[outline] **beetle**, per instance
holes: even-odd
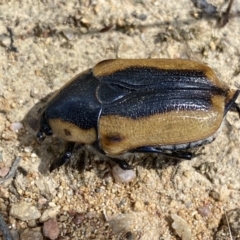
[[[194,155],[191,149],[210,143],[214,140],[226,114],[229,110],[235,108],[240,116],[240,108],[236,101],[240,90],[232,90],[225,84],[219,80],[213,70],[206,65],[195,61],[179,59],[111,59],[100,62],[93,67],[79,74],[66,84],[52,97],[43,110],[40,121],[40,127],[37,137],[38,141],[42,142],[46,136],[54,134],[68,142],[65,153],[60,158],[55,160],[50,167],[50,171],[62,165],[70,159],[76,142],[85,145],[92,145],[102,153],[113,159],[123,170],[132,168],[127,162],[117,157],[126,152],[153,152],[183,159],[191,159]]]

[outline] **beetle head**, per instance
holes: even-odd
[[[40,127],[39,131],[36,136],[38,140],[40,143],[44,141],[46,135],[49,136],[53,134],[52,131],[52,130],[47,120],[45,115],[45,111],[44,111],[41,117],[40,123]]]

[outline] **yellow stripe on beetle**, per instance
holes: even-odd
[[[134,119],[118,116],[104,116],[100,118],[99,125],[99,132],[101,148],[108,154],[113,155],[117,155],[132,149],[135,149],[144,146],[156,146],[179,145],[197,141],[208,138],[216,132],[221,126],[223,115],[223,97],[214,96],[212,109],[207,112],[197,111],[188,111],[168,112],[160,114],[157,114],[142,118]]]

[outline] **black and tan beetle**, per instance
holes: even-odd
[[[240,108],[235,102],[240,92],[239,90],[230,90],[228,86],[219,80],[211,68],[195,61],[176,59],[118,59],[102,61],[92,68],[78,75],[59,90],[49,102],[45,108],[41,118],[40,127],[37,137],[40,142],[44,141],[45,136],[54,134],[68,142],[65,154],[60,158],[54,161],[50,168],[52,170],[62,165],[70,159],[75,143],[94,145],[99,151],[111,157],[124,169],[132,168],[127,162],[115,157],[126,152],[153,152],[190,160],[194,155],[189,149],[213,142],[226,114],[231,108],[235,108],[240,115]]]

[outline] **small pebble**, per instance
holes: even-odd
[[[211,211],[210,207],[208,206],[202,206],[197,209],[199,214],[203,217],[208,217],[210,215]]]
[[[26,229],[21,233],[20,238],[22,240],[43,240],[43,237],[41,232],[41,228],[28,228]]]
[[[10,168],[6,167],[4,167],[0,169],[0,177],[5,178],[3,177],[7,176],[8,172],[9,174]]]
[[[45,198],[41,198],[38,200],[38,204],[41,206],[45,205],[46,204],[48,200]]]
[[[54,219],[49,219],[48,221],[44,222],[43,229],[43,235],[48,238],[52,240],[54,240],[58,238],[60,232],[57,221]]]
[[[62,33],[64,37],[68,40],[73,40],[74,38],[74,32],[72,30],[68,29],[64,29],[63,31],[62,29]]]
[[[19,202],[21,203],[12,204],[12,206],[10,210],[10,215],[14,217],[23,221],[27,221],[40,218],[41,214],[39,210],[34,206],[28,203],[24,202]]]
[[[65,215],[61,215],[59,218],[59,221],[62,222],[66,222],[68,218],[69,217]]]
[[[181,217],[176,214],[172,214],[171,216],[174,221],[172,224],[172,226],[175,231],[179,237],[183,240],[190,240],[192,239],[191,226]]]
[[[115,165],[112,169],[113,179],[114,177],[115,181],[125,183],[129,182],[135,179],[136,178],[136,174],[134,170],[124,170],[117,165]]]
[[[36,153],[31,153],[31,158],[36,158],[37,157]]]
[[[59,212],[59,206],[53,208],[47,209],[42,213],[42,215],[39,220],[40,222],[44,222],[52,218],[56,217],[56,216]]]
[[[94,218],[95,216],[96,218],[96,212],[95,211],[91,211],[89,212],[88,212],[86,216],[90,219]]]
[[[56,204],[54,202],[50,202],[48,203],[49,207],[56,207]]]
[[[77,225],[81,224],[84,219],[84,214],[80,213],[78,213],[74,216],[73,220],[72,220],[75,225]]]
[[[109,221],[108,219],[109,226],[112,230],[114,234],[118,234],[124,231],[126,232],[134,230],[133,229],[133,223],[138,215],[130,213],[128,214],[115,214],[109,217]]]
[[[145,207],[143,202],[138,200],[138,202],[137,200],[134,204],[134,211],[140,211],[140,212],[144,210],[144,206]]]
[[[10,129],[15,132],[17,132],[21,129],[23,128],[23,124],[19,122],[14,122],[16,123],[12,123],[10,126]]]
[[[33,148],[32,146],[27,146],[24,148],[24,152],[28,153],[32,152]]]
[[[28,226],[32,228],[37,226],[36,221],[37,220],[32,219],[34,220],[30,220],[27,222]]]

